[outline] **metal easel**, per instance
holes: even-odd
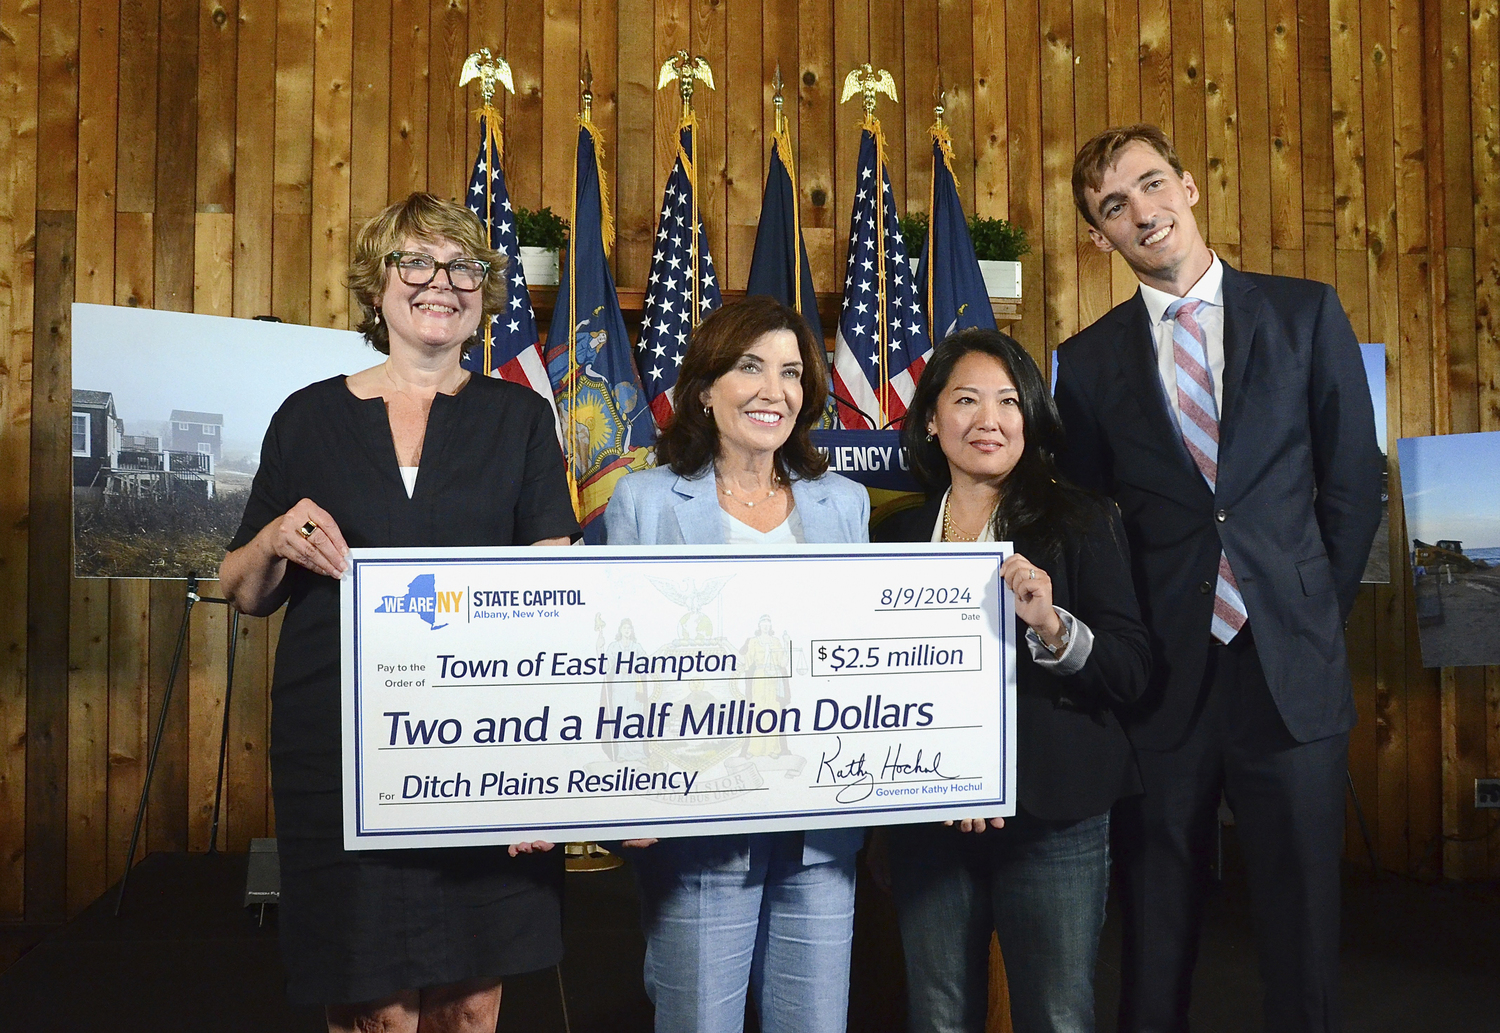
[[[133,831],[114,909],[117,918],[120,914],[130,873],[133,865],[149,797],[149,793],[168,717],[172,691],[178,674],[193,608],[196,603],[219,604],[229,606],[231,614],[222,725],[213,813],[208,854],[216,854],[229,731],[234,668],[238,634],[239,611],[225,598],[205,597],[198,595],[198,579],[195,573],[188,573],[185,605],[158,720],[149,753],[147,770],[135,818]]]

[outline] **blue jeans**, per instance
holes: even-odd
[[[846,1028],[854,894],[854,856],[822,864],[802,864],[803,836],[800,832],[749,835],[749,864],[709,864],[683,857],[692,841],[664,841],[630,856],[637,869],[642,899],[642,923],[647,942],[644,972],[647,993],[656,1008],[656,1033],[741,1033],[747,989],[753,996],[763,1033],[842,1033]]]
[[[938,824],[888,827],[890,869],[908,976],[909,1028],[913,1033],[983,1033],[987,1008],[988,946],[992,928],[998,935],[1007,970],[1012,1020],[1016,1033],[1091,1033],[1095,1029],[1093,977],[1108,888],[1109,856],[1109,813],[1071,823],[1045,821],[1020,812],[1001,829],[968,834]]]

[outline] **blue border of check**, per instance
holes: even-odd
[[[551,831],[585,827],[593,829],[675,826],[679,827],[710,823],[785,819],[799,820],[826,815],[883,815],[895,811],[909,812],[952,809],[957,805],[951,801],[893,807],[841,807],[787,815],[781,812],[759,813],[704,814],[639,821],[564,822],[548,824],[469,826],[436,826],[372,832],[364,828],[363,759],[358,753],[354,759],[355,775],[356,839],[365,840],[449,834],[460,835]],[[361,656],[359,615],[362,611],[360,569],[364,566],[401,565],[472,565],[474,558],[405,558],[353,558],[350,575],[354,580],[355,605],[354,648],[355,657]],[[657,555],[636,557],[615,555],[605,556],[610,562],[695,563],[717,560],[745,560],[761,562],[797,561],[805,557],[758,552],[730,553],[720,551],[709,554],[690,554],[667,557]],[[864,550],[846,553],[826,552],[819,555],[920,562],[927,554],[905,551]],[[356,662],[354,676],[355,744],[363,742],[360,669]],[[1002,708],[998,745],[1002,773],[1007,764],[1005,716]],[[962,802],[963,807],[1006,806],[1006,797],[1002,794],[996,797]],[[1009,597],[1002,589],[999,593],[1001,622],[1011,620]],[[1001,650],[999,676],[1002,686],[1008,678],[1009,657]],[[548,558],[516,558],[517,563],[548,563]],[[996,562],[996,579],[1000,562]]]

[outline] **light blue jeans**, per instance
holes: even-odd
[[[802,863],[803,837],[799,832],[749,835],[749,863],[705,863],[692,851],[693,840],[666,841],[629,855],[637,870],[642,900],[642,924],[647,942],[644,972],[646,990],[656,1009],[656,1033],[742,1033],[747,989],[753,997],[763,1033],[841,1033],[846,1027],[855,878],[853,857],[810,866]]]
[[[1013,1025],[1016,1033],[1092,1033],[1094,1029],[1094,971],[1108,888],[1109,858],[1109,813],[1072,823],[1044,821],[1020,812],[1001,829],[967,834],[943,825],[912,825],[887,828],[891,876],[908,976],[909,1029],[914,1033],[983,1033],[986,1018],[990,932],[997,932],[1006,966]]]

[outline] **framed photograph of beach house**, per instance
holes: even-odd
[[[1500,431],[1400,439],[1398,445],[1400,477],[1416,594],[1416,615],[1424,667],[1468,666],[1500,664]]]
[[[72,418],[74,570],[78,577],[214,577],[226,546],[239,524],[269,420],[288,394],[313,382],[373,366],[381,357],[356,333],[284,323],[76,303],[72,308]]]

